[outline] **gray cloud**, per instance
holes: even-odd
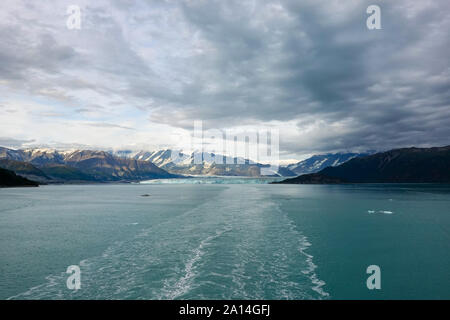
[[[136,130],[133,128],[129,127],[115,124],[102,122],[89,122],[91,123],[86,123],[86,125],[94,127],[103,128],[114,128],[130,130]]]
[[[36,140],[19,139],[4,137],[0,137],[0,146],[11,148],[21,148],[23,147],[27,144],[34,142]]]
[[[225,128],[249,125],[258,126],[269,122],[294,123],[294,131],[281,132],[281,148],[285,154],[295,154],[347,150],[383,149],[413,145],[441,145],[450,143],[450,63],[448,57],[450,46],[450,4],[445,0],[429,2],[380,1],[383,30],[367,30],[366,25],[366,9],[373,1],[345,2],[341,1],[285,0],[143,2],[105,1],[83,5],[83,29],[72,33],[65,28],[65,6],[72,3],[61,1],[56,9],[44,4],[29,6],[20,3],[5,9],[7,19],[0,21],[0,84],[32,97],[42,96],[63,102],[77,114],[87,117],[93,112],[118,112],[125,106],[147,111],[152,122],[190,129],[194,120],[203,120],[205,128]],[[109,125],[117,120],[109,116],[95,126],[126,128],[120,125]]]

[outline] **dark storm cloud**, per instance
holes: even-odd
[[[250,118],[264,121],[292,119],[315,116],[329,124],[347,122],[350,127],[325,140],[316,140],[313,144],[293,142],[302,140],[301,132],[297,137],[281,137],[283,147],[292,152],[308,149],[315,151],[352,148],[386,148],[405,145],[449,144],[450,129],[445,124],[450,118],[450,64],[447,56],[450,46],[448,31],[450,24],[450,5],[443,1],[421,6],[411,6],[406,2],[382,2],[382,30],[368,31],[365,22],[367,16],[364,11],[371,2],[362,2],[345,4],[341,2],[287,1],[279,3],[285,16],[276,12],[267,20],[258,20],[258,7],[253,15],[248,15],[240,3],[211,2],[183,6],[185,15],[218,50],[213,59],[206,58],[202,63],[209,74],[208,81],[220,84],[218,92],[204,94],[198,86],[187,95],[186,102],[192,102],[192,106],[175,107],[169,115],[172,120],[179,114],[184,122],[187,117],[207,120],[211,126],[240,123]],[[240,82],[237,86],[230,85],[234,82]]]

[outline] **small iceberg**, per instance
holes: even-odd
[[[368,210],[367,212],[370,214],[376,213],[381,214],[387,214],[389,215],[394,213],[395,212],[385,210],[381,210],[377,211],[373,210]]]

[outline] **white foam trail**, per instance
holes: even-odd
[[[302,270],[302,273],[306,274],[314,285],[312,288],[315,292],[319,293],[321,296],[325,297],[329,297],[329,293],[326,292],[323,288],[324,287],[326,283],[322,280],[320,280],[315,272],[316,268],[317,270],[317,265],[314,264],[313,259],[314,257],[306,252],[306,251],[311,245],[307,240],[307,239],[304,235],[303,238],[303,246],[300,247],[299,250],[306,258],[308,264],[308,268],[306,270]]]
[[[231,227],[227,226],[222,230],[217,231],[214,235],[209,236],[201,241],[198,247],[194,249],[192,257],[186,262],[184,270],[185,270],[185,274],[178,280],[172,288],[165,287],[162,291],[168,291],[165,298],[173,300],[177,298],[188,292],[191,288],[193,280],[195,279],[196,273],[196,265],[201,259],[204,254],[205,253],[203,249],[210,244],[211,241],[219,237],[226,232],[230,231]]]
[[[301,238],[300,247],[299,249],[300,253],[306,257],[306,261],[308,265],[307,269],[300,271],[304,274],[308,276],[313,285],[312,290],[318,293],[323,297],[328,297],[331,295],[322,288],[326,285],[325,281],[319,279],[315,271],[317,269],[317,265],[313,261],[314,256],[306,252],[306,251],[311,245],[307,237],[297,230],[293,224],[290,220],[290,226],[293,230],[299,234]]]
[[[39,297],[46,297],[40,294],[50,288],[54,288],[61,285],[61,280],[63,280],[64,274],[59,275],[51,275],[44,277],[48,282],[33,287],[24,292],[18,294],[10,297],[5,300],[10,300],[21,299],[19,300],[28,299],[39,299]],[[59,290],[53,299],[63,299],[62,290]]]

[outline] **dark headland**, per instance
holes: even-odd
[[[274,184],[328,184],[351,183],[450,183],[450,146],[443,147],[421,148],[408,148],[396,149],[367,156],[354,158],[336,167],[328,167],[316,173],[301,175],[297,177],[288,179],[278,182],[274,182]]]
[[[40,185],[36,182],[17,175],[12,171],[0,168],[0,187],[36,187]]]

